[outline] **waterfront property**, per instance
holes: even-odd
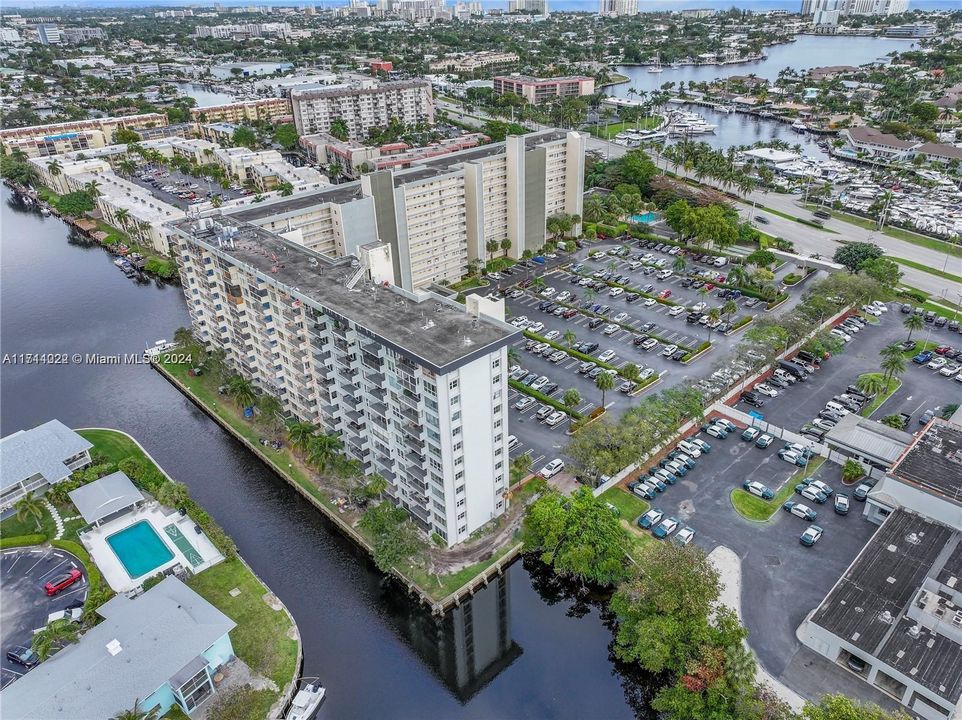
[[[378,281],[375,269],[362,263],[354,268],[350,259],[332,260],[250,224],[233,227],[227,237],[208,218],[175,226],[183,284],[196,337],[213,349],[224,350],[228,364],[280,399],[288,413],[339,434],[347,454],[361,462],[366,473],[379,473],[389,481],[388,496],[409,511],[417,524],[427,533],[437,533],[449,546],[465,540],[476,530],[506,510],[508,477],[507,347],[520,331],[503,322],[503,304],[473,295],[467,307],[432,293],[410,293]]]
[[[76,644],[70,645],[13,683],[0,694],[4,717],[13,720],[71,718],[109,718],[136,706],[143,712],[155,708],[160,716],[175,705],[189,715],[216,693],[221,677],[218,670],[235,657],[230,635],[236,623],[176,578],[168,578],[134,599],[119,594],[97,610],[103,621],[86,632]]]
[[[0,440],[0,509],[9,508],[30,491],[39,496],[45,493],[50,486],[68,479],[73,471],[87,467],[91,462],[90,450],[93,445],[57,420],[52,420],[29,430],[19,431]]]
[[[116,472],[72,491],[70,497],[89,526],[80,532],[80,539],[111,588],[118,593],[133,590],[154,574],[184,570],[196,574],[225,559],[198,526],[186,514],[168,511],[155,501],[148,501],[123,472]]]
[[[586,76],[573,76],[546,78],[538,78],[516,74],[504,76],[495,76],[493,80],[494,95],[513,94],[525,98],[529,103],[537,105],[560,99],[590,95],[594,93],[595,87],[594,78]]]

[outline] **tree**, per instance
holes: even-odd
[[[895,287],[899,282],[903,274],[896,262],[888,258],[882,257],[864,260],[859,266],[859,271],[875,280],[885,287],[890,289]]]
[[[337,435],[332,433],[311,436],[306,448],[307,462],[322,475],[336,462],[343,447],[343,443]]]
[[[620,374],[627,380],[633,383],[638,382],[641,373],[640,368],[636,364],[629,362],[620,369]]]
[[[280,195],[285,197],[292,195],[294,191],[294,187],[292,183],[285,181],[277,184],[277,189]]]
[[[79,627],[68,619],[60,619],[52,622],[34,634],[32,639],[31,646],[41,662],[46,660],[57,650],[65,645],[76,641],[79,634]]]
[[[287,424],[287,433],[288,441],[294,450],[305,451],[308,447],[312,439],[315,435],[318,429],[317,425],[307,422],[292,421]]]
[[[137,168],[137,163],[130,158],[124,158],[118,162],[118,168],[124,175],[128,176],[132,175]]]
[[[500,244],[497,240],[488,240],[485,244],[485,248],[488,254],[488,258],[490,261],[493,257],[494,253],[498,251]]]
[[[897,414],[893,414],[882,417],[880,421],[884,425],[897,429],[903,429],[905,425],[904,418]]]
[[[602,371],[596,378],[595,384],[602,394],[602,400],[601,407],[605,408],[605,398],[606,392],[614,388],[614,378],[608,372]]]
[[[115,131],[113,142],[117,144],[125,144],[138,143],[142,138],[137,132],[128,128],[120,128]]]
[[[764,249],[760,249],[752,252],[745,259],[745,263],[761,267],[769,268],[775,263],[777,258],[771,251]]]
[[[723,305],[721,309],[722,314],[730,321],[732,316],[737,312],[738,308],[737,303],[732,300],[727,300]]]
[[[882,256],[883,252],[881,248],[873,243],[861,242],[851,242],[840,247],[835,253],[833,257],[833,261],[844,266],[851,272],[856,273],[863,263],[868,260],[873,260]]]
[[[553,488],[547,490],[527,509],[522,529],[522,538],[527,548],[537,551],[541,560],[553,567],[556,573],[575,577],[579,580],[604,585],[613,585],[626,577],[626,554],[629,541],[617,518],[588,488],[577,489],[569,499]]]
[[[255,151],[258,147],[257,136],[254,130],[247,126],[238,126],[234,131],[231,138],[232,144],[236,147],[246,147]]]
[[[913,312],[908,315],[903,322],[904,327],[906,327],[909,332],[907,337],[907,341],[911,340],[913,332],[917,330],[921,330],[925,325],[923,316],[921,314],[917,314]]]
[[[869,396],[876,396],[885,391],[888,386],[887,380],[879,373],[866,373],[858,377],[856,385],[859,391]]]
[[[687,263],[685,259],[681,255],[677,255],[672,264],[672,269],[675,273],[680,275],[684,273],[687,267]]]
[[[246,408],[254,405],[257,396],[250,381],[237,374],[227,380],[227,394],[231,397],[242,407]]]
[[[83,185],[83,192],[93,201],[101,194],[99,190],[100,183],[96,180],[91,180]]]
[[[512,242],[509,238],[505,238],[500,241],[499,246],[503,252],[503,256],[506,257],[512,246]]]
[[[32,517],[36,523],[37,531],[41,530],[40,519],[46,510],[44,502],[39,498],[35,496],[32,490],[26,492],[21,499],[15,503],[15,512],[17,520],[23,522]]]
[[[280,400],[275,396],[268,393],[264,393],[256,399],[256,405],[258,412],[264,419],[269,428],[275,429],[283,423],[283,406]]]
[[[62,171],[62,165],[59,160],[55,159],[47,163],[47,169],[51,176],[56,177],[60,175]]]
[[[905,372],[906,366],[906,362],[904,356],[900,354],[898,355],[891,355],[883,358],[880,364],[880,368],[884,371],[885,378],[887,383],[892,378]]]
[[[129,223],[130,213],[126,208],[120,208],[114,213],[114,217],[120,224],[122,228],[126,228],[128,221]]]
[[[872,704],[864,704],[842,695],[824,695],[817,705],[806,701],[801,714],[802,720],[909,720],[909,716],[900,710],[895,711],[890,713]]]
[[[410,520],[406,511],[387,502],[383,502],[368,509],[358,522],[358,526],[373,537],[372,548],[374,561],[380,571],[387,573],[393,568],[410,564],[412,559],[422,551],[424,546],[417,529]]]
[[[387,489],[389,485],[388,481],[384,477],[377,473],[373,473],[369,478],[363,489],[365,495],[370,499],[375,499],[380,497]]]
[[[276,127],[273,137],[274,141],[278,143],[284,149],[290,151],[297,147],[299,137],[295,125],[288,123],[284,123]]]
[[[121,711],[112,716],[111,720],[155,720],[158,716],[158,707],[156,706],[148,710],[143,710],[140,705],[140,699],[136,698],[132,707]]]
[[[851,483],[857,479],[865,475],[865,470],[861,463],[856,460],[850,458],[845,461],[842,470],[842,477],[844,482]]]
[[[347,141],[350,136],[350,131],[348,126],[344,119],[338,118],[331,123],[329,131],[331,135],[342,141]]]
[[[562,396],[562,402],[567,408],[572,409],[578,406],[582,401],[580,393],[576,389],[573,388],[566,390]]]
[[[530,473],[532,465],[532,459],[529,453],[524,453],[512,459],[510,464],[511,478],[513,483],[518,482]]]
[[[618,620],[614,649],[615,655],[624,662],[636,662],[648,672],[657,673],[665,671],[682,674],[701,646],[711,639],[711,624],[709,619],[720,590],[719,573],[696,546],[655,545],[645,544],[640,548],[637,574],[622,585],[612,598],[610,605]]]
[[[95,206],[94,199],[84,191],[78,190],[63,195],[55,201],[56,206],[63,215],[74,217],[79,217],[93,210]]]

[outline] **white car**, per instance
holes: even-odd
[[[640,346],[642,350],[649,351],[657,347],[659,342],[653,338],[649,338],[643,342]]]
[[[536,322],[525,328],[532,333],[537,333],[541,331],[545,327],[542,322]]]
[[[658,280],[665,280],[669,278],[673,275],[672,271],[668,269],[663,269],[655,275]]]
[[[947,363],[947,359],[941,356],[937,356],[930,361],[927,365],[928,369],[939,370],[944,367]]]
[[[794,452],[790,451],[787,451],[780,454],[780,458],[786,462],[790,463],[794,465],[798,466],[798,461],[802,459],[802,456]]]
[[[523,323],[527,323],[528,319],[524,314],[520,316],[516,317],[511,320],[511,324],[519,328]]]
[[[557,338],[561,335],[560,331],[556,330],[552,330],[546,333],[542,336],[547,340],[553,340]]]
[[[822,430],[828,431],[835,427],[836,423],[830,420],[825,419],[821,418],[814,418],[810,424]]]
[[[556,288],[550,286],[543,289],[540,294],[544,297],[549,297],[553,296],[556,292]]]
[[[554,300],[561,302],[568,300],[570,297],[570,291],[561,291]]]
[[[560,350],[556,350],[549,355],[548,359],[553,363],[559,363],[563,361],[569,357],[567,352]]]
[[[549,378],[545,376],[541,376],[531,383],[531,389],[536,391],[539,390],[549,383]]]
[[[584,287],[588,286],[592,283],[592,279],[588,277],[583,277],[578,283],[579,286]]]
[[[654,375],[655,371],[653,368],[645,368],[640,371],[639,376],[639,380],[645,380]]]
[[[686,526],[677,532],[672,540],[677,544],[683,546],[691,543],[695,535],[695,531],[691,528]]]
[[[613,298],[621,295],[624,293],[624,289],[620,287],[612,287],[609,292],[609,296]]]
[[[610,336],[616,333],[620,328],[617,324],[610,323],[606,326],[603,331],[604,335]]]
[[[701,456],[702,452],[700,447],[693,443],[686,440],[684,440],[678,443],[678,448],[682,450],[687,454],[693,458],[697,458]]]
[[[758,392],[769,397],[773,397],[773,398],[778,396],[778,392],[776,389],[765,383],[762,383],[753,388]]]
[[[524,293],[525,292],[521,289],[516,289],[514,290],[513,290],[509,293],[509,297],[516,299],[522,297]]]
[[[675,317],[685,312],[685,308],[680,305],[671,308],[668,312],[669,316]]]
[[[698,302],[690,308],[690,312],[695,313],[700,313],[704,311],[707,307],[707,303],[703,302]]]
[[[559,411],[555,411],[544,420],[545,424],[550,427],[554,427],[562,422],[566,416],[565,413]]]
[[[509,451],[515,448],[519,443],[519,441],[517,437],[513,435],[509,435],[507,439],[507,443]]]
[[[829,333],[841,338],[844,342],[848,343],[852,340],[852,336],[844,331],[837,328],[833,328]]]
[[[607,349],[597,356],[599,360],[603,362],[607,362],[614,358],[616,353],[612,349]]]
[[[62,610],[51,613],[48,616],[47,624],[60,620],[66,620],[72,623],[79,623],[82,621],[83,611],[83,607],[74,607]]]
[[[939,370],[940,375],[947,377],[951,377],[957,375],[960,369],[960,364],[952,362],[954,363],[949,363]]]
[[[535,402],[535,398],[528,396],[523,396],[515,403],[514,408],[520,411],[524,411],[531,407]]]
[[[621,323],[626,321],[629,316],[626,312],[621,312],[614,316],[613,320],[617,323]]]
[[[871,305],[861,305],[861,310],[867,314],[877,317],[881,315],[882,311]]]
[[[878,300],[871,302],[871,305],[883,313],[888,312],[889,308],[887,304]]]
[[[646,298],[643,304],[645,308],[646,307],[650,307],[654,306],[657,302],[657,300],[653,298]]]
[[[662,352],[662,356],[669,357],[678,349],[677,345],[672,344],[665,346]]]
[[[546,479],[549,479],[563,470],[565,466],[563,461],[559,459],[554,459],[547,464],[539,471],[539,475]]]

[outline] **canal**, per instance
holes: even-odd
[[[57,417],[71,427],[108,426],[134,435],[172,476],[188,485],[193,495],[235,539],[241,554],[288,607],[298,623],[304,643],[305,675],[320,677],[329,690],[321,718],[523,718],[629,718],[645,714],[647,689],[639,677],[630,677],[610,658],[611,631],[596,602],[572,597],[572,590],[531,560],[515,563],[501,581],[493,582],[470,603],[438,621],[423,612],[371,567],[365,556],[329,526],[313,508],[147,365],[5,365],[0,376],[0,434],[7,435]],[[189,323],[180,288],[151,281],[139,284],[125,278],[102,249],[72,236],[60,220],[21,207],[4,187],[0,207],[0,353],[131,353]]]

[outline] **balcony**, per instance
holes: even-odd
[[[401,407],[401,412],[403,417],[414,423],[418,423],[420,419],[420,414],[406,407]]]
[[[418,411],[419,407],[420,396],[418,395],[412,396],[404,392],[398,394],[398,397],[402,403],[413,410]]]
[[[416,452],[412,450],[406,453],[404,457],[408,462],[418,467],[422,467],[425,461],[425,456]]]

